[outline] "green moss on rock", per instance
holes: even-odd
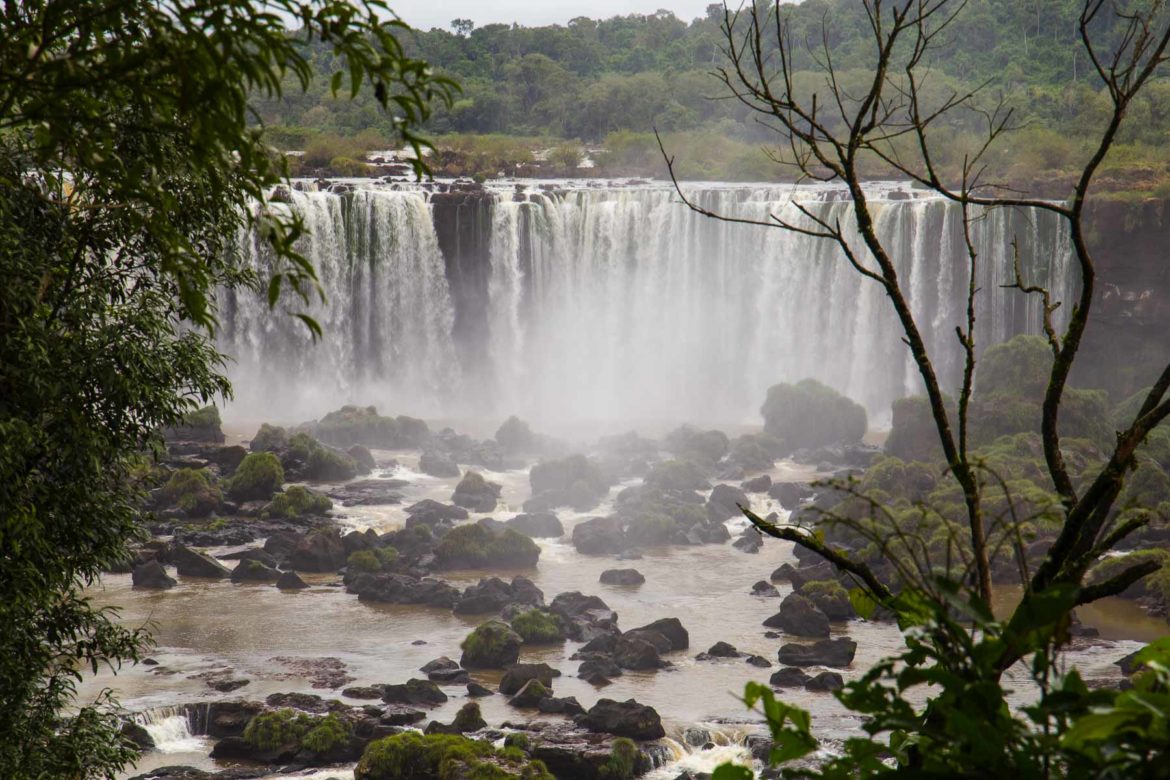
[[[779,384],[769,388],[766,399],[761,409],[765,422],[765,432],[780,439],[787,450],[860,442],[867,429],[867,416],[863,407],[829,387],[813,379],[806,379],[794,384]]]
[[[280,462],[275,455],[269,452],[254,452],[246,456],[231,479],[227,481],[227,492],[231,498],[238,501],[259,500],[269,500],[281,486],[284,480],[284,473]]]
[[[462,653],[460,665],[469,669],[500,669],[518,661],[520,647],[523,641],[522,637],[506,624],[498,620],[492,620],[479,625],[461,644]]]
[[[317,719],[306,713],[289,708],[283,708],[278,710],[259,714],[249,721],[243,733],[244,740],[258,749],[268,751],[289,745],[300,745],[302,739],[317,724]]]
[[[536,565],[540,552],[539,546],[529,538],[511,529],[490,530],[478,524],[467,524],[456,528],[444,535],[435,549],[435,555],[440,566],[444,568],[467,568],[471,569],[492,568],[528,568]]]
[[[377,740],[368,745],[354,773],[355,780],[555,780],[541,762],[531,760],[515,750],[501,751],[487,743],[456,735],[437,734],[423,735],[412,731]]]
[[[534,609],[518,614],[511,622],[512,629],[521,636],[525,644],[550,644],[564,641],[564,636],[556,616],[544,610]]]
[[[249,443],[250,450],[254,452],[270,451],[279,451],[288,446],[289,437],[285,428],[264,423]]]
[[[320,516],[332,509],[332,502],[328,496],[298,485],[293,485],[275,496],[265,509],[265,514],[270,517],[289,519],[310,516]]]
[[[160,497],[165,505],[175,507],[183,511],[190,517],[208,517],[222,504],[222,493],[210,474],[206,469],[192,469],[186,468],[174,472],[160,493]]]

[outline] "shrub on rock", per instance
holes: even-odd
[[[271,452],[253,452],[244,458],[231,479],[227,481],[227,493],[234,501],[269,500],[284,482],[284,472],[279,460]]]
[[[349,480],[357,476],[358,468],[356,461],[347,454],[331,448],[318,445],[310,454],[306,467],[305,477],[311,480],[328,482]]]
[[[536,565],[540,552],[539,546],[529,538],[508,528],[490,529],[476,523],[457,527],[442,537],[434,552],[439,565],[443,568],[528,568]]]
[[[257,715],[249,721],[243,733],[243,739],[249,744],[262,751],[273,751],[284,746],[299,746],[304,736],[316,726],[317,719],[307,713],[289,708],[283,708],[278,710]]]
[[[211,474],[205,469],[184,468],[174,472],[160,493],[160,497],[166,505],[176,507],[190,517],[198,518],[210,516],[221,504],[223,498],[219,487],[215,485]]]
[[[506,624],[496,619],[479,625],[461,644],[462,653],[460,665],[467,669],[501,669],[517,662],[523,638]]]
[[[496,749],[490,743],[470,739],[459,735],[437,734],[422,735],[416,732],[405,732],[377,740],[368,745],[354,771],[355,780],[456,780],[460,778],[482,780],[504,780],[511,777],[520,780],[555,780],[541,762],[532,760],[517,748]]]
[[[373,549],[355,551],[346,558],[346,573],[348,579],[364,574],[378,574],[389,569],[398,557],[397,549],[391,547],[381,547]]]
[[[779,384],[769,388],[766,399],[761,409],[765,422],[765,434],[779,438],[787,450],[818,447],[835,444],[859,443],[867,430],[867,418],[865,408],[814,379],[806,379],[794,384]]]
[[[269,517],[288,519],[323,515],[333,508],[332,500],[328,496],[299,485],[292,485],[282,492],[274,496],[272,500],[263,510],[263,514]]]
[[[511,628],[520,635],[526,644],[549,644],[563,642],[565,638],[559,622],[556,616],[546,611],[538,609],[534,609],[518,614],[511,622]]]

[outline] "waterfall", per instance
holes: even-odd
[[[317,320],[323,332],[317,343],[300,320],[270,313],[265,295],[243,290],[223,293],[220,309],[222,325],[218,346],[234,360],[229,367],[241,411],[264,418],[282,409],[295,414],[318,413],[348,403],[369,403],[371,398],[395,401],[394,413],[438,414],[453,391],[458,371],[451,334],[454,315],[440,250],[427,201],[423,193],[360,189],[342,196],[323,192],[292,192],[289,207],[303,218],[307,232],[296,248],[316,267],[325,301],[314,298],[307,307],[287,290],[279,307],[284,312],[303,311]],[[271,254],[258,238],[247,234],[240,242],[246,263],[263,276],[271,267]]]
[[[201,753],[207,750],[206,741],[192,733],[188,716],[182,707],[161,707],[138,713],[134,716],[135,722],[142,726],[153,740],[156,750],[163,753]]]
[[[856,272],[835,242],[773,228],[717,222],[688,210],[668,186],[639,186],[492,189],[479,196],[418,189],[398,191],[370,187],[339,195],[320,192],[294,193],[292,204],[312,232],[301,250],[317,264],[328,303],[312,308],[325,333],[315,346],[298,322],[270,315],[261,297],[225,295],[221,346],[233,357],[237,394],[266,410],[290,403],[307,417],[348,402],[379,405],[392,414],[520,416],[533,421],[755,422],[767,386],[812,376],[855,398],[880,419],[897,398],[923,390],[891,304],[880,285]],[[970,266],[959,207],[939,198],[893,190],[875,186],[869,209],[947,391],[956,395],[962,367],[955,327],[965,327]],[[1022,332],[1039,333],[1043,302],[1005,287],[1014,280],[1014,240],[1026,283],[1047,285],[1056,300],[1067,301],[1076,293],[1066,232],[1048,212],[1001,209],[974,213],[969,232],[977,260],[977,339],[980,350]],[[877,266],[854,227],[853,204],[826,187],[688,185],[687,196],[711,211],[767,222],[775,218],[813,228],[803,210],[842,228],[857,263],[873,271]],[[246,253],[257,270],[269,262],[253,238]],[[461,217],[438,218],[438,205]]]

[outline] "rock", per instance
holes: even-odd
[[[706,505],[708,516],[712,522],[721,522],[743,514],[738,506],[750,507],[750,500],[742,489],[726,484],[717,484],[712,491]]]
[[[490,512],[495,509],[502,489],[500,485],[487,481],[479,472],[468,472],[458,484],[452,496],[452,502],[458,506],[477,512]]]
[[[771,686],[779,688],[800,687],[804,687],[812,678],[800,668],[792,667],[785,667],[772,674],[769,682]]]
[[[612,569],[601,572],[599,581],[604,584],[628,586],[636,586],[645,583],[645,577],[635,569]]]
[[[514,695],[530,680],[538,680],[547,687],[551,687],[553,678],[562,674],[557,670],[544,663],[534,664],[514,664],[508,667],[499,685],[499,692],[505,695]]]
[[[364,445],[356,444],[347,449],[346,454],[356,463],[358,474],[369,474],[376,466],[376,462],[371,452]]]
[[[584,661],[579,665],[577,677],[596,686],[606,685],[610,683],[610,678],[623,675],[621,668],[609,658],[597,658]]]
[[[745,553],[754,554],[759,552],[762,546],[762,535],[754,527],[750,527],[744,530],[742,535],[733,542],[733,547]]]
[[[783,645],[778,654],[780,662],[785,665],[802,667],[813,666],[847,667],[851,664],[856,652],[857,643],[846,637],[822,640],[810,645],[806,645],[791,643]]]
[[[134,721],[127,721],[122,724],[120,731],[121,735],[127,739],[142,751],[153,750],[156,746],[154,740],[144,726]]]
[[[772,486],[772,480],[769,475],[765,474],[745,481],[741,484],[742,491],[753,493],[766,493]]]
[[[753,586],[750,595],[765,597],[779,597],[779,590],[768,581],[761,580],[756,582]]]
[[[578,511],[588,511],[596,507],[608,493],[610,482],[597,463],[579,454],[558,460],[541,462],[532,467],[529,475],[533,496],[547,497],[544,503],[547,508],[568,504]]]
[[[280,578],[281,573],[275,569],[255,560],[241,560],[237,566],[231,573],[230,578],[232,582],[243,582],[247,581],[260,582],[274,582]]]
[[[468,672],[462,669],[455,669],[453,670],[443,670],[431,672],[428,676],[428,679],[442,685],[464,685],[470,682],[470,677]]]
[[[292,571],[286,571],[281,573],[279,577],[276,581],[276,587],[282,590],[301,590],[309,587],[302,579],[299,575]]]
[[[451,724],[443,724],[437,721],[432,721],[425,729],[424,734],[464,734],[481,730],[487,728],[487,724],[484,720],[478,704],[474,702],[470,702],[463,705],[457,713]]]
[[[442,537],[434,552],[438,565],[445,569],[529,568],[535,566],[540,554],[540,547],[529,538],[507,528],[489,528],[482,524],[476,523],[459,526]]]
[[[364,700],[381,700],[386,690],[386,685],[369,685],[367,686],[355,686],[346,688],[342,690],[342,695],[349,698]]]
[[[520,453],[532,451],[537,440],[529,425],[515,416],[510,416],[498,429],[495,434],[494,439],[506,453]]]
[[[382,701],[391,704],[401,704],[419,706],[436,706],[444,703],[449,699],[435,683],[428,680],[412,679],[403,684],[391,685],[385,685],[382,695]]]
[[[613,654],[613,658],[617,665],[624,669],[637,670],[652,670],[661,668],[665,665],[659,655],[659,649],[650,641],[641,637],[624,635],[618,638]]]
[[[493,692],[489,689],[475,682],[469,682],[467,685],[468,695],[471,697],[479,698],[493,695]]]
[[[449,453],[431,450],[423,452],[419,460],[419,470],[423,473],[431,476],[443,478],[459,477],[461,473],[457,464]]]
[[[645,485],[666,490],[680,490],[684,491],[709,489],[710,485],[702,468],[687,460],[672,460],[655,464],[648,474],[644,478]]]
[[[456,670],[460,668],[456,662],[445,656],[441,656],[431,661],[420,667],[420,671],[429,675],[434,672],[448,672]]]
[[[617,517],[594,517],[577,524],[573,529],[572,542],[578,552],[585,555],[608,555],[617,554],[626,549],[627,545],[623,521]]]
[[[272,568],[278,568],[279,562],[274,556],[260,548],[249,548],[241,551],[220,556],[220,560],[253,560]]]
[[[453,608],[456,614],[474,614],[497,613],[507,605],[516,601],[516,595],[510,585],[499,578],[493,577],[481,579],[477,584],[466,588]]]
[[[328,491],[328,496],[346,506],[362,506],[392,504],[400,503],[402,496],[398,491],[409,483],[402,480],[390,479],[367,479],[350,482],[339,486],[331,487]]]
[[[565,535],[563,526],[555,514],[549,511],[520,514],[506,521],[505,525],[521,534],[534,538],[557,538]]]
[[[638,632],[655,632],[661,634],[670,641],[672,650],[676,651],[688,649],[689,645],[689,634],[678,619],[673,617],[660,619],[639,628],[633,629],[627,633]]]
[[[706,655],[715,658],[736,658],[742,655],[736,648],[727,642],[718,641],[707,650]]]
[[[758,668],[769,668],[773,665],[766,658],[756,655],[749,655],[746,659],[746,663]]]
[[[468,669],[501,669],[516,663],[523,640],[521,636],[504,623],[493,620],[480,625],[465,639],[461,646],[463,651],[460,662],[461,666]]]
[[[639,704],[633,699],[622,702],[602,698],[587,713],[575,719],[578,724],[589,731],[612,734],[638,740],[646,740],[659,739],[665,736],[660,717],[653,708]]]
[[[835,579],[803,582],[797,589],[800,594],[811,601],[831,620],[847,620],[857,616],[850,600],[848,591]]]
[[[132,586],[137,587],[159,589],[168,589],[173,587],[177,584],[176,580],[168,575],[164,567],[157,560],[150,560],[145,563],[135,567],[132,573]]]
[[[585,710],[580,704],[575,697],[566,697],[558,698],[549,696],[537,702],[537,708],[541,713],[561,715],[573,717],[584,714]]]
[[[841,675],[835,672],[824,671],[810,679],[805,683],[806,690],[817,692],[830,692],[839,690],[844,687],[844,681]]]
[[[807,483],[779,482],[772,485],[767,491],[769,496],[780,503],[781,507],[787,510],[795,510],[805,501],[812,498],[815,493]]]
[[[268,536],[262,548],[264,552],[268,553],[278,560],[283,560],[297,547],[304,536],[296,532],[286,531],[279,531]]]
[[[229,577],[231,572],[212,557],[195,551],[183,545],[174,545],[171,554],[171,558],[179,575],[220,579]]]
[[[397,704],[391,704],[383,709],[380,720],[383,725],[396,727],[407,726],[423,720],[426,716],[426,712],[407,705]]]
[[[761,412],[765,420],[764,432],[783,441],[785,446],[792,449],[817,447],[834,444],[859,442],[867,430],[867,416],[863,407],[812,378],[794,384],[779,384],[769,388]]]
[[[237,690],[250,684],[250,680],[244,679],[233,678],[231,679],[214,679],[206,681],[207,686],[213,690],[223,693],[228,693]]]
[[[789,634],[805,637],[821,638],[830,636],[830,626],[828,618],[808,599],[795,592],[785,597],[781,604],[780,611],[764,621],[764,625],[771,628],[778,628]]]
[[[429,578],[419,579],[403,574],[383,574],[372,575],[366,574],[360,575],[345,584],[348,592],[356,593],[363,600],[400,604],[422,604],[450,609],[459,600],[460,592],[445,582]]]
[[[338,530],[333,528],[317,530],[301,539],[297,546],[290,554],[288,560],[289,566],[299,571],[314,572],[335,572],[345,566],[346,562],[345,548]]]
[[[536,708],[543,699],[550,697],[551,692],[539,679],[529,679],[508,701],[509,705],[519,708]]]
[[[406,508],[405,512],[410,519],[431,526],[437,525],[445,521],[455,521],[467,519],[469,515],[466,509],[457,506],[444,504],[430,499],[425,499]]]

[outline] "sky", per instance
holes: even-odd
[[[562,24],[575,17],[586,16],[594,19],[629,14],[648,14],[660,9],[670,10],[682,19],[688,21],[704,15],[706,7],[716,0],[554,0],[550,2],[546,0],[390,0],[390,5],[399,16],[416,28],[427,29],[434,27],[448,28],[451,20],[457,18],[469,18],[479,26],[491,23],[507,23],[518,22],[526,26]]]

